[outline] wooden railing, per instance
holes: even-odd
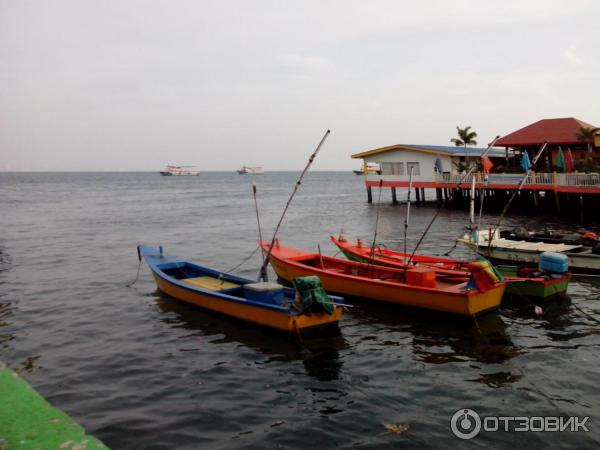
[[[600,187],[600,174],[596,173],[578,174],[540,173],[532,173],[528,175],[525,185],[541,185],[556,186],[558,185],[565,186]],[[435,174],[434,181],[438,183],[451,184],[457,185],[462,179],[463,184],[470,184],[474,177],[477,184],[483,183],[485,175],[478,172],[463,180],[464,175],[453,173]],[[518,185],[523,178],[524,174],[487,174],[487,182],[489,186],[498,185]]]

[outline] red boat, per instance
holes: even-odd
[[[455,275],[469,273],[470,262],[460,260],[433,256],[417,255],[412,256],[405,253],[382,248],[378,246],[373,248],[369,245],[365,245],[359,238],[356,243],[347,242],[343,237],[337,238],[330,236],[331,241],[341,250],[348,259],[359,262],[401,269],[405,268],[410,259],[411,267],[420,267],[429,268],[439,273]],[[511,295],[518,295],[546,300],[553,297],[565,294],[570,280],[570,273],[562,274],[543,273],[535,268],[527,267],[520,268],[513,266],[496,266],[496,268],[504,278],[507,284],[505,293]]]
[[[480,263],[470,265],[471,273],[458,273],[451,271],[447,274],[424,267],[409,267],[405,269],[388,268],[371,264],[365,264],[303,251],[295,248],[282,246],[277,239],[270,256],[270,262],[278,276],[288,282],[299,276],[315,275],[319,277],[324,288],[329,292],[399,304],[470,316],[474,316],[494,309],[499,306],[506,285],[481,267]],[[261,241],[261,246],[265,254],[269,249],[270,244]]]

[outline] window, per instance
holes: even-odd
[[[404,163],[400,162],[398,163],[381,163],[381,174],[384,175],[404,175]]]
[[[413,170],[413,176],[420,176],[420,166],[419,162],[408,162],[406,163],[407,169],[407,174],[410,175],[411,167]]]

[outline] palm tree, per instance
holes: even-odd
[[[587,143],[588,158],[592,158],[592,143],[595,135],[600,129],[600,128],[580,127],[579,131],[576,135],[577,140],[583,142]]]
[[[469,158],[466,150],[468,145],[477,145],[477,141],[474,139],[477,137],[477,133],[471,130],[470,126],[464,127],[466,128],[461,128],[457,126],[457,130],[458,138],[452,138],[451,141],[457,146],[464,146],[465,150],[466,163],[469,167]]]

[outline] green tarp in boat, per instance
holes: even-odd
[[[331,300],[323,288],[320,281],[319,277],[315,276],[306,276],[293,279],[294,286],[300,297],[302,311],[308,311],[317,312],[322,310],[332,315],[334,311],[334,306]]]

